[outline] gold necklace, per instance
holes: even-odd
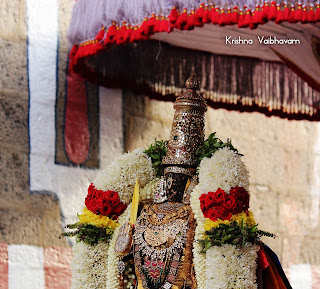
[[[154,225],[149,222],[147,217],[147,213],[144,211],[139,217],[137,221],[135,226],[134,241],[136,245],[139,245],[139,248],[142,254],[151,258],[152,259],[164,260],[165,257],[171,257],[174,252],[183,248],[186,239],[187,233],[188,224],[188,220],[176,219],[166,224],[158,225]],[[167,242],[169,237],[174,237],[174,241],[171,246],[164,248],[157,249],[158,246]]]

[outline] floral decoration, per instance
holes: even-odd
[[[139,201],[142,202],[146,202],[152,200],[156,192],[157,185],[159,180],[159,178],[155,178],[151,181],[140,191],[139,196]]]
[[[249,189],[249,175],[246,167],[239,154],[232,150],[227,147],[223,147],[218,150],[209,158],[204,158],[201,162],[198,168],[199,176],[199,188],[202,193],[212,192],[216,192],[219,188],[229,194],[231,188],[240,187],[244,188],[248,193]]]
[[[125,204],[129,204],[132,200],[134,188],[136,183],[136,179],[138,178],[140,188],[143,189],[150,181],[154,179],[156,175],[156,171],[153,167],[151,159],[146,153],[144,153],[142,147],[129,153],[127,153],[122,156],[109,165],[108,167],[99,173],[93,183],[94,186],[99,190],[105,191],[110,190],[114,191],[118,193],[120,198],[120,201]]]
[[[114,230],[118,225],[118,223],[114,220],[111,219],[107,216],[94,214],[94,213],[85,207],[82,211],[84,212],[80,215],[78,216],[80,224],[90,224],[97,227],[108,228],[109,228],[112,230]]]
[[[88,194],[85,200],[85,204],[88,209],[96,215],[100,215],[107,216],[113,219],[116,219],[123,213],[127,206],[127,204],[122,203],[117,192],[109,190],[108,191],[98,190],[93,186],[92,182],[88,189]]]
[[[204,229],[205,231],[209,231],[214,228],[219,227],[220,224],[222,224],[228,225],[232,222],[236,222],[240,225],[243,221],[244,224],[252,227],[253,226],[256,224],[252,211],[248,210],[247,212],[242,212],[238,214],[232,216],[230,220],[224,220],[218,219],[215,221],[213,221],[208,218],[205,219],[204,224]]]
[[[65,228],[71,229],[75,229],[75,231],[65,232],[60,235],[60,237],[65,236],[71,237],[75,236],[77,242],[83,242],[89,245],[94,245],[99,242],[103,242],[108,243],[115,229],[118,225],[117,220],[118,216],[117,214],[119,209],[119,216],[123,211],[120,204],[118,208],[112,208],[111,217],[99,214],[99,209],[96,214],[90,210],[86,207],[82,210],[84,212],[80,215],[78,215],[79,222],[72,224],[68,224]],[[91,196],[95,194],[94,191],[99,192],[90,184],[88,191],[90,191],[89,195]],[[103,206],[112,206],[107,201],[103,201],[101,208],[104,210]],[[117,196],[119,202],[119,198],[115,192],[110,193],[115,200]],[[104,196],[109,196],[108,192],[104,192],[100,194]],[[95,199],[91,199],[91,204]],[[113,202],[116,204],[118,202]],[[127,205],[124,206],[127,207]]]
[[[168,141],[161,140],[159,141],[155,140],[149,147],[148,149],[144,151],[151,159],[153,168],[155,169],[157,177],[161,177],[162,176],[164,171],[163,170],[162,161],[163,157],[165,157],[167,153],[167,149]]]
[[[195,232],[195,236],[193,244],[193,259],[194,267],[197,283],[197,289],[206,289],[206,254],[200,253],[202,248],[198,240],[202,239],[205,233],[204,226],[205,219],[201,210],[199,196],[200,198],[200,189],[197,185],[191,193],[190,198],[190,205],[197,223],[197,226]]]
[[[109,244],[104,242],[99,242],[94,245],[89,245],[83,242],[80,242],[75,244],[72,248],[73,253],[73,257],[71,265],[72,276],[73,276],[71,289],[106,289],[105,283],[109,272],[107,266],[108,255],[106,253],[109,247]]]
[[[214,288],[255,288],[255,261],[257,257],[257,246],[253,245],[259,236],[263,235],[272,236],[272,234],[258,230],[252,213],[249,209],[249,187],[248,172],[237,151],[229,142],[225,144],[215,139],[213,134],[210,141],[217,149],[210,149],[210,158],[204,154],[198,168],[199,176],[199,183],[191,193],[190,202],[197,224],[193,246],[193,260],[198,289]],[[119,288],[119,273],[116,267],[120,257],[113,251],[120,226],[130,219],[131,204],[136,178],[140,179],[140,202],[149,201],[153,197],[158,180],[157,176],[161,171],[161,160],[164,154],[165,141],[152,146],[146,151],[139,149],[125,155],[113,163],[98,175],[94,182],[89,186],[84,208],[78,223],[74,224],[69,228],[77,228],[76,236],[81,245],[76,244],[74,251],[76,256],[73,261],[73,289],[92,288]],[[134,274],[128,271],[129,280],[125,286],[129,289],[134,282]],[[101,250],[92,257],[95,248]],[[105,255],[97,260],[101,251]],[[96,262],[97,268],[93,268],[92,262]],[[84,253],[88,256],[89,260],[85,260]],[[81,272],[85,272],[85,276],[81,276]],[[225,255],[225,249],[230,253]],[[247,242],[253,241],[251,245]]]
[[[230,143],[223,143],[212,135],[208,145],[201,151],[203,157],[198,168],[199,182],[191,194],[191,207],[194,213],[197,223],[193,253],[195,270],[198,288],[205,289],[222,289],[241,288],[256,289],[256,263],[260,236],[274,237],[274,235],[258,229],[253,214],[249,209],[249,177],[247,169],[238,152]]]
[[[228,244],[220,246],[214,246],[209,249],[206,254],[207,271],[206,272],[207,280],[206,284],[208,289],[223,289],[236,288],[255,289],[257,288],[256,277],[256,273],[257,265],[256,261],[258,256],[257,251],[258,253],[260,247],[256,245],[247,244],[241,248]]]
[[[75,235],[77,243],[83,242],[89,245],[94,245],[99,242],[103,242],[108,243],[115,229],[118,225],[117,221],[113,220],[106,216],[101,215],[97,215],[92,212],[85,207],[82,214],[78,216],[79,222],[72,224],[68,224],[65,228],[71,229],[75,229],[75,231],[65,232],[60,235],[60,237],[65,236],[71,237]]]
[[[220,223],[217,227],[210,228],[210,230],[205,232],[205,238],[199,240],[202,248],[202,252],[206,252],[210,247],[215,246],[221,246],[225,244],[229,244],[234,245],[240,248],[248,243],[253,244],[260,244],[259,238],[262,236],[271,237],[275,238],[275,235],[265,231],[258,229],[258,224],[250,225],[246,224],[242,221],[240,224],[234,221],[227,224]]]
[[[226,220],[230,220],[233,215],[241,213],[243,211],[247,212],[249,207],[249,195],[245,189],[240,187],[231,188],[229,195],[223,190],[219,188],[214,192],[209,192],[200,196],[200,203],[201,209],[205,217],[211,219],[209,220],[216,221],[217,219]]]
[[[216,132],[214,132],[209,135],[209,136],[204,142],[197,150],[196,154],[198,159],[199,164],[203,158],[209,158],[217,151],[222,148],[227,147],[231,150],[235,152],[239,155],[242,156],[242,154],[239,154],[237,149],[233,147],[231,140],[232,139],[228,139],[225,143],[220,139],[216,137],[215,136]]]

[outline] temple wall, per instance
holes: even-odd
[[[0,123],[0,186],[0,289],[20,289],[71,288],[71,272],[70,267],[72,243],[65,238],[59,239],[65,224],[77,221],[77,213],[81,213],[88,187],[99,171],[123,153],[122,112],[122,91],[105,89],[84,84],[82,90],[91,90],[90,100],[86,113],[90,116],[88,134],[90,138],[90,147],[84,164],[72,162],[68,158],[63,141],[66,126],[72,119],[72,115],[80,115],[83,109],[76,100],[70,104],[71,117],[66,116],[65,112],[67,95],[66,75],[68,54],[68,44],[66,38],[66,33],[70,18],[73,1],[43,0],[8,1],[3,0],[0,6]],[[83,151],[81,136],[73,136],[73,143],[77,148],[72,156],[77,158],[77,151]],[[78,129],[76,125],[70,129]]]
[[[89,107],[90,112],[99,119],[89,132],[99,137],[93,148],[98,152],[97,165],[90,167],[70,163],[59,163],[56,158],[58,153],[62,155],[66,152],[57,145],[57,136],[63,133],[63,124],[57,121],[58,111],[63,118],[63,102],[60,108],[59,100],[67,98],[64,89],[66,75],[68,47],[66,36],[73,1],[42,0],[2,0],[0,7],[0,167],[0,289],[17,289],[70,288],[70,276],[71,244],[65,239],[58,239],[64,224],[73,221],[77,212],[81,211],[88,186],[97,173],[125,150],[131,150],[140,146],[145,147],[156,138],[165,139],[169,137],[173,113],[172,103],[157,101],[125,91],[97,88],[97,103]],[[319,227],[320,163],[320,124],[303,121],[290,121],[273,117],[269,118],[257,113],[242,113],[210,109],[206,117],[207,134],[216,130],[217,136],[224,140],[229,137],[244,156],[251,178],[251,207],[261,228],[277,234],[278,238],[274,240],[265,240],[278,255],[295,288],[315,289],[320,287],[320,231]],[[39,92],[37,84],[41,84],[43,88]],[[38,61],[41,57],[49,62]]]
[[[1,189],[0,194],[1,226],[1,241],[8,243],[20,243],[32,245],[57,245],[57,241],[51,238],[60,231],[59,210],[59,204],[52,195],[30,195],[29,188],[28,164],[29,152],[28,119],[29,96],[28,91],[27,56],[27,28],[25,14],[25,1],[16,1],[4,1],[0,11],[0,34],[1,68],[0,97],[1,109],[0,113],[1,131],[1,162]],[[66,241],[59,245],[66,246]]]

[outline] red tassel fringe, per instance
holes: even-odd
[[[281,9],[280,5],[277,5],[277,9],[276,18],[275,22],[278,24],[281,24],[279,23],[283,22],[284,18],[284,13]]]
[[[254,24],[258,25],[260,22],[260,13],[259,9],[260,7],[261,6],[257,5],[254,12],[253,12],[252,16],[252,20],[253,24]]]
[[[203,23],[211,23],[210,11],[212,11],[208,9],[208,8],[207,6],[204,12],[204,14],[202,20]]]
[[[264,4],[262,10],[262,18],[265,20],[269,19],[268,18],[269,12],[269,8],[270,10],[269,4],[268,2],[264,2]]]
[[[243,25],[245,24],[243,24],[245,16],[242,10],[240,9],[238,20],[238,27],[240,28],[244,27]]]
[[[246,13],[244,18],[242,27],[249,27],[249,26],[252,22],[252,18],[250,9],[247,9]]]
[[[302,5],[300,4],[298,4],[298,8],[295,12],[295,21],[297,22],[302,20]]]
[[[274,0],[271,4],[271,8],[270,6],[269,11],[267,18],[269,20],[275,20],[277,16],[277,10],[276,3]]]
[[[302,10],[302,17],[301,22],[303,23],[307,23],[308,21],[308,12],[306,8],[306,6],[304,6]]]
[[[238,12],[238,7],[234,7],[231,17],[231,24],[237,24],[238,22],[239,15]]]
[[[191,12],[190,15],[188,17],[186,26],[182,29],[186,30],[193,30],[195,25],[194,26],[195,21],[195,17],[194,10],[192,14]]]
[[[126,26],[126,30],[124,34],[123,39],[124,43],[126,43],[131,40],[130,39],[132,32],[132,26]]]
[[[239,28],[249,27],[252,29],[256,28],[259,24],[265,24],[268,20],[274,21],[278,24],[284,21],[292,23],[298,22],[309,23],[320,22],[320,4],[316,4],[315,8],[312,2],[308,8],[299,3],[296,8],[293,4],[290,9],[286,3],[281,10],[281,5],[272,0],[270,7],[269,2],[265,2],[261,7],[258,4],[253,11],[245,6],[244,9],[236,7],[224,9],[213,5],[207,6],[202,3],[199,8],[188,13],[187,9],[183,9],[181,14],[174,6],[166,19],[163,15],[157,16],[153,13],[150,18],[145,17],[145,21],[138,26],[127,25],[126,21],[120,27],[115,22],[106,29],[103,27],[96,36],[94,40],[87,41],[79,45],[74,45],[69,55],[72,66],[77,64],[84,57],[95,54],[106,47],[115,44],[119,45],[124,43],[137,41],[147,39],[154,33],[162,32],[171,33],[174,28],[182,30],[191,30],[195,27],[200,27],[207,23],[213,23],[221,26],[237,24]]]
[[[113,25],[109,27],[106,38],[104,42],[105,44],[109,43],[112,43],[117,32],[117,29],[115,21],[114,23],[113,21]]]
[[[311,23],[315,22],[315,16],[314,11],[312,6],[311,6],[309,11],[308,14],[307,18],[307,22]]]
[[[199,8],[196,12],[196,14],[195,12],[196,16],[199,20],[200,21],[202,22],[202,20],[204,16],[205,9],[203,8],[205,7],[203,3],[201,3]]]
[[[286,3],[284,6],[284,19],[282,20],[287,21],[288,21],[289,16],[290,14],[290,10],[287,5]]]
[[[216,7],[212,14],[211,21],[213,24],[219,24],[219,23],[220,13],[219,15],[220,8],[218,7]]]
[[[320,20],[320,4],[317,4],[317,8],[314,18],[315,22],[319,22]]]
[[[175,24],[179,16],[179,14],[176,8],[174,6],[171,11],[169,16],[169,20],[172,25]]]
[[[103,26],[102,28],[95,38],[95,40],[99,41],[103,40],[103,39],[105,35],[105,31]]]
[[[295,17],[295,11],[294,7],[295,9],[294,5],[291,5],[291,9],[290,14],[288,18],[288,22],[293,23],[295,23],[296,22]]]
[[[225,9],[221,9],[221,13],[220,15],[218,24],[221,26],[223,26],[227,24],[227,16],[225,12]]]

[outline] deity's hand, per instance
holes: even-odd
[[[116,240],[115,248],[115,252],[119,255],[121,256],[125,256],[129,254],[131,250],[133,238],[133,225],[128,222],[124,224],[120,227],[120,229],[119,234]]]

